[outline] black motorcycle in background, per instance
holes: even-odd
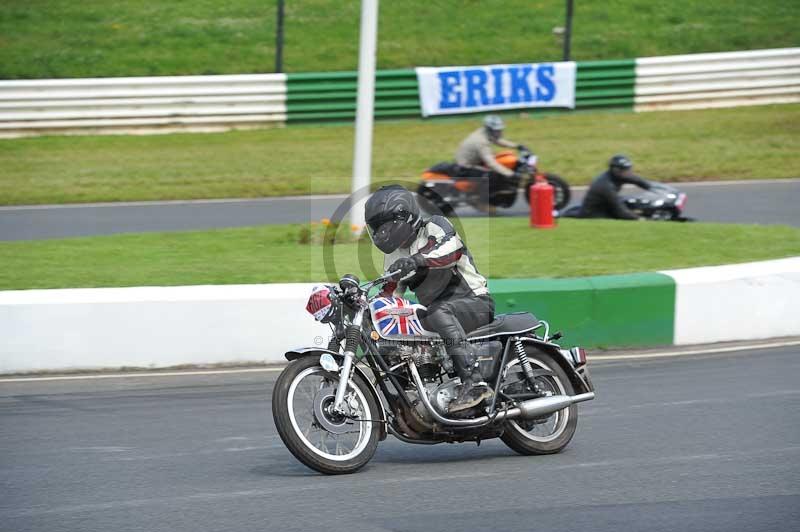
[[[688,196],[673,186],[656,182],[650,182],[651,186],[650,190],[642,190],[631,196],[621,196],[626,207],[635,213],[641,218],[657,221],[675,221],[682,222],[693,221],[693,218],[686,217],[683,213]],[[559,212],[558,216],[568,218],[581,218],[581,205],[576,205]]]

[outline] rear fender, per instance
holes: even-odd
[[[595,390],[588,375],[588,371],[584,366],[577,368],[573,365],[572,361],[565,356],[558,345],[549,343],[532,337],[519,337],[523,343],[531,344],[537,349],[549,355],[567,373],[574,388],[576,394],[588,393]]]
[[[313,347],[307,347],[305,348],[298,348],[285,353],[285,357],[289,362],[306,357],[319,357],[323,354],[327,353],[334,357],[341,366],[345,357],[340,353],[323,348]],[[387,417],[384,405],[378,392],[375,385],[365,372],[357,365],[353,364],[354,371],[359,373],[368,384],[369,390],[378,405],[380,409],[379,415],[382,422],[380,425],[380,440],[384,440],[387,436],[386,427]]]

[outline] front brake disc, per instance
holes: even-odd
[[[354,422],[346,416],[333,412],[333,407],[336,391],[335,387],[327,387],[320,390],[315,397],[313,408],[314,416],[319,425],[327,431],[336,434],[344,434],[353,431]],[[346,409],[350,408],[345,400]]]

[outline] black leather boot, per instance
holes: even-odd
[[[448,412],[453,413],[460,412],[476,406],[494,394],[485,382],[479,370],[479,366],[471,345],[466,342],[449,347],[448,352],[451,356],[462,383],[458,390],[458,396],[448,404]]]
[[[477,406],[486,400],[491,399],[494,394],[479,372],[476,369],[469,378],[463,379],[457,397],[449,403],[448,412],[453,413],[457,413]]]

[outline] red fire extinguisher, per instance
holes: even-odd
[[[529,188],[530,212],[530,227],[545,229],[555,227],[553,215],[553,202],[554,188],[543,178],[537,175],[535,184]]]

